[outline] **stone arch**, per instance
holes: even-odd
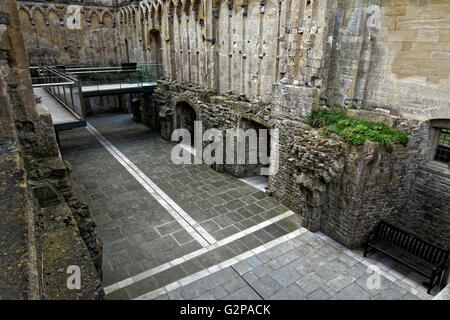
[[[136,18],[137,14],[136,16],[136,10],[138,9],[134,9],[136,8],[130,6],[129,8],[130,12],[130,17],[131,21],[130,21],[133,27],[136,27],[137,23]]]
[[[33,8],[22,3],[20,3],[21,7],[21,9],[27,13],[31,26],[35,24],[34,13],[31,9]]]
[[[58,28],[60,25],[61,20],[56,11],[57,10],[48,10],[47,13],[46,21],[45,21],[48,26],[50,26],[50,25],[56,28]]]
[[[36,11],[40,13],[45,21],[47,19],[47,15],[45,10],[44,9],[41,4],[35,4],[31,7],[30,12],[32,17],[32,24],[35,24],[36,18],[35,13],[36,15]]]
[[[89,12],[87,20],[89,26],[97,27],[101,26],[101,14],[98,10],[94,9],[93,9],[89,11]],[[98,25],[95,23],[93,23],[93,21],[98,23]]]
[[[175,2],[175,8],[177,20],[179,23],[181,19],[181,13],[183,8],[183,4],[181,0],[174,0]]]
[[[104,15],[102,20],[103,21],[99,22],[102,27],[108,29],[114,28],[115,26],[115,25],[114,17],[111,15],[106,14],[108,15]]]
[[[245,163],[238,163],[236,142],[235,144],[234,153],[235,161],[233,166],[228,166],[228,170],[231,170],[234,175],[241,177],[246,177],[266,175],[261,173],[261,169],[270,167],[266,159],[260,158],[260,151],[267,157],[270,157],[271,153],[271,138],[270,131],[272,125],[258,118],[253,117],[249,115],[243,115],[238,119],[237,128],[243,130],[245,133],[244,137],[245,141],[245,148],[244,153]],[[266,138],[265,141],[261,141],[260,138]]]
[[[19,15],[21,24],[26,24],[26,25],[30,24],[31,26],[31,21],[29,13],[28,14],[27,10],[19,10]]]
[[[136,10],[138,11],[140,17],[139,21],[140,25],[144,25],[146,21],[148,21],[147,17],[148,11],[148,7],[142,3],[141,2],[139,6]]]
[[[131,15],[130,8],[128,7],[124,7],[125,15],[125,25],[130,25],[131,21]]]
[[[174,16],[175,12],[175,7],[174,0],[170,0],[168,4],[168,16],[169,22],[173,23]]]
[[[193,0],[192,8],[194,15],[194,20],[199,22],[201,27],[203,27],[205,18],[204,3],[202,0]]]
[[[63,15],[60,14],[62,13],[58,10],[57,9],[54,4],[49,4],[51,5],[48,5],[45,11],[46,11],[46,15],[48,19],[48,16],[51,11],[52,12],[57,16],[61,22],[63,19]]]
[[[162,62],[161,41],[161,35],[159,30],[155,29],[151,29],[149,33],[149,37],[150,57],[150,62],[152,63],[161,64]]]
[[[103,9],[101,13],[100,14],[100,19],[99,21],[102,26],[105,24],[105,17],[108,16],[111,18],[112,22],[112,27],[114,27],[115,19],[114,21],[114,16],[111,11],[107,9]]]
[[[189,17],[191,10],[192,5],[191,0],[184,0],[183,9],[186,16],[187,17]]]
[[[186,100],[180,100],[176,102],[174,112],[174,129],[185,129],[190,132],[191,138],[191,146],[194,142],[194,121],[199,120],[199,116],[196,110],[192,104]]]
[[[27,14],[30,21],[31,22],[33,18],[33,17],[32,13],[30,9],[26,4],[19,2],[18,5],[18,9],[23,11]]]
[[[156,8],[153,6],[151,6],[151,8],[149,12],[150,22],[151,20],[151,26],[154,27],[155,25]]]
[[[162,4],[161,6],[159,2],[158,3],[156,6],[156,20],[159,26],[160,25],[161,27],[162,15]]]
[[[122,25],[125,23],[125,11],[121,8],[120,8],[117,13],[118,17],[119,24]]]

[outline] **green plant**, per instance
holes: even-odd
[[[308,116],[307,120],[310,125],[314,127],[325,127],[325,132],[333,132],[339,135],[353,145],[363,145],[366,140],[379,142],[384,147],[389,147],[393,144],[397,143],[406,146],[408,143],[408,135],[395,129],[393,129],[382,123],[377,123],[348,118],[344,110],[336,108],[330,110],[326,109],[313,110]]]
[[[333,108],[331,109],[319,109],[311,111],[308,115],[306,119],[308,123],[312,126],[316,128],[323,127],[333,124],[340,120],[347,118],[346,113],[343,109],[337,108]]]

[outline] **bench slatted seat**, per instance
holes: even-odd
[[[407,266],[428,278],[430,281],[428,285],[428,295],[430,293],[435,284],[435,279],[439,280],[443,276],[449,255],[449,251],[427,241],[423,240],[408,232],[398,228],[384,221],[381,221],[369,236],[365,250],[364,257],[372,250],[378,251]]]

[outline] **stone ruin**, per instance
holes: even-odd
[[[86,206],[72,197],[69,179],[70,167],[60,159],[49,115],[37,107],[32,94],[25,51],[30,65],[117,65],[123,62],[159,63],[163,65],[164,75],[153,93],[88,99],[86,103],[91,114],[125,109],[133,111],[135,120],[141,121],[169,140],[175,127],[188,127],[192,117],[203,122],[204,130],[215,128],[223,131],[241,126],[244,118],[247,127],[279,129],[280,170],[268,179],[268,192],[301,216],[304,226],[312,231],[321,230],[348,247],[359,247],[380,219],[387,220],[441,246],[450,248],[450,171],[448,163],[434,160],[440,129],[450,129],[450,63],[450,31],[447,26],[450,4],[445,2],[428,3],[346,0],[272,0],[214,1],[192,0],[93,1],[89,4],[75,1],[23,1],[3,0],[0,11],[0,97],[2,104],[0,135],[2,157],[0,173],[13,172],[15,179],[6,177],[9,190],[22,190],[15,209],[27,212],[29,202],[41,213],[51,207],[56,213],[49,218],[35,217],[38,228],[49,228],[43,237],[37,237],[39,252],[55,253],[51,245],[61,232],[74,231],[67,254],[80,255],[94,280],[88,296],[100,297],[98,276],[101,272],[101,245]],[[362,146],[352,146],[337,135],[326,135],[307,124],[305,118],[313,108],[343,107],[350,117],[385,124],[408,134],[410,143],[405,147],[396,144],[389,150],[369,140]],[[240,176],[253,175],[252,170],[225,164],[214,168]],[[77,21],[67,9],[71,4],[80,9]],[[180,104],[192,108],[189,114],[178,111]],[[24,280],[21,296],[25,298],[26,284]],[[22,224],[16,223],[18,229],[27,232]],[[29,294],[39,295],[35,287]],[[87,262],[84,250],[92,259]],[[50,296],[64,293],[46,292]]]

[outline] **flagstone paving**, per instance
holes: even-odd
[[[321,233],[312,233],[301,227],[300,217],[262,191],[228,174],[217,172],[205,165],[174,165],[170,159],[173,142],[163,140],[159,135],[141,124],[133,122],[130,114],[109,114],[87,118],[98,135],[82,127],[60,133],[62,155],[73,165],[73,181],[75,193],[89,205],[100,236],[104,242],[104,283],[106,299],[430,299],[421,283],[422,277],[378,254],[363,258],[361,252],[349,250]],[[378,267],[382,276],[375,278],[370,268]]]

